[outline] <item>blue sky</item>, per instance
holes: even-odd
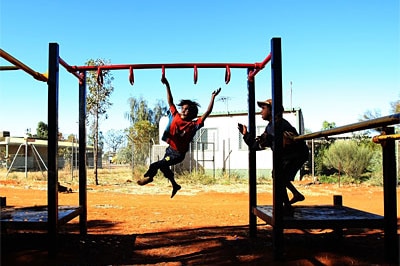
[[[47,72],[48,44],[54,41],[60,45],[60,57],[69,64],[81,66],[89,59],[101,58],[117,64],[164,63],[251,63],[263,61],[270,51],[270,40],[274,37],[282,37],[284,107],[300,107],[303,112],[306,128],[312,131],[320,131],[323,121],[334,122],[339,126],[354,123],[367,111],[380,111],[382,116],[390,114],[390,103],[400,98],[400,9],[398,0],[344,0],[326,1],[320,0],[244,1],[240,0],[166,1],[84,1],[68,0],[38,1],[0,0],[0,47],[38,72]],[[20,71],[0,71],[0,131],[10,131],[12,136],[22,136],[28,127],[34,134],[39,121],[47,122],[47,85]],[[225,69],[199,69],[198,84],[193,84],[193,69],[166,69],[166,75],[170,82],[175,101],[188,98],[198,101],[201,105],[200,113],[204,112],[214,89],[222,87],[220,96],[229,99],[224,102],[217,98],[214,108],[215,112],[247,110],[246,69],[233,69],[230,83],[226,85],[224,81]],[[124,115],[128,110],[128,97],[144,98],[152,108],[159,99],[166,100],[165,87],[160,83],[161,69],[149,70],[136,70],[134,87],[129,84],[127,70],[113,71],[115,89],[111,99],[113,105],[109,112],[109,119],[101,121],[101,130],[122,129],[129,125]],[[59,127],[64,136],[78,132],[78,83],[76,78],[60,68]],[[271,97],[270,63],[256,77],[256,99],[260,100]],[[0,59],[0,65],[10,65],[5,60]]]

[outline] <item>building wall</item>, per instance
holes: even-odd
[[[233,171],[239,174],[248,174],[248,148],[237,128],[238,123],[248,125],[248,117],[247,113],[239,113],[241,114],[219,115],[212,115],[208,117],[203,128],[197,133],[193,141],[191,150],[187,154],[185,160],[180,167],[186,170],[197,169],[204,170],[208,172],[213,171]],[[258,176],[271,176],[272,162],[272,151],[268,148],[265,150],[257,152],[256,161]],[[301,110],[295,110],[293,111],[284,113],[284,118],[288,120],[301,134],[304,130]],[[161,159],[168,144],[160,139],[160,145],[153,146],[153,152],[152,161]],[[256,121],[257,135],[261,135],[269,121],[262,121],[261,115],[257,114]],[[161,137],[168,121],[168,117],[163,117],[160,121],[160,135]]]

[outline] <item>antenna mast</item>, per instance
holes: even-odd
[[[292,103],[292,81],[290,81],[290,109],[293,110]]]
[[[229,111],[228,101],[232,98],[231,97],[223,96],[222,96],[216,101],[223,101],[221,102],[225,103],[226,107],[226,110],[228,115],[230,114]]]

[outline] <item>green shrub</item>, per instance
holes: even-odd
[[[356,182],[360,179],[363,173],[367,172],[368,167],[373,156],[373,150],[370,146],[358,141],[354,140],[337,140],[326,150],[323,156],[323,164],[327,167],[336,169],[338,172],[353,178]]]

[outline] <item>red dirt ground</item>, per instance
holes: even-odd
[[[179,265],[393,265],[385,262],[382,230],[353,229],[344,231],[344,238],[338,238],[331,230],[285,230],[285,252],[283,260],[274,260],[272,242],[272,228],[259,219],[256,239],[248,237],[249,203],[246,185],[231,187],[218,186],[202,187],[194,187],[184,186],[172,200],[169,195],[171,187],[167,184],[150,184],[141,188],[132,182],[121,185],[93,186],[88,187],[88,236],[79,236],[79,218],[74,219],[60,229],[56,257],[48,256],[46,241],[47,234],[40,232],[14,232],[10,230],[1,236],[2,265]],[[382,188],[361,186],[313,185],[297,182],[296,186],[305,194],[306,200],[300,205],[324,205],[333,203],[333,195],[343,195],[343,205],[377,214],[383,215],[383,195]],[[40,185],[21,186],[11,181],[0,181],[0,196],[6,197],[7,206],[23,207],[47,204],[47,194],[44,183]],[[78,202],[77,188],[73,187],[73,193],[59,194],[59,204],[77,206]],[[272,195],[267,185],[259,185],[258,204],[272,204]],[[399,203],[400,190],[397,189],[397,198]]]

